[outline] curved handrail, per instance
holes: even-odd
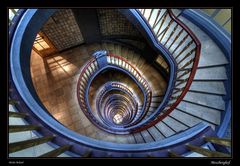
[[[161,46],[157,40],[157,39],[149,25],[145,20],[145,19],[137,10],[133,9],[131,9],[128,11],[120,9],[118,10],[128,18],[129,16],[130,21],[134,22],[140,29],[140,30],[145,37],[150,41],[150,45],[152,45],[158,52],[164,54],[162,55],[166,55],[162,57],[166,60],[166,61],[168,64],[170,72],[168,84],[165,94],[165,95],[157,110],[152,113],[148,118],[142,121],[141,124],[142,125],[146,124],[154,119],[158,116],[162,109],[163,108],[166,106],[168,100],[170,99],[172,91],[173,91],[172,87],[175,80],[177,67],[176,69],[176,63],[174,59],[166,48]]]
[[[169,108],[168,112],[169,112],[176,108],[176,107],[182,100],[188,91],[193,80],[198,66],[198,64],[200,57],[201,46],[200,42],[192,31],[184,24],[178,19],[176,17],[169,8],[168,10],[171,18],[175,21],[183,28],[188,32],[188,35],[190,35],[196,45],[195,55],[193,65],[191,71],[191,73],[187,82],[187,83],[180,96],[174,104]]]
[[[137,120],[130,124],[126,125],[126,128],[124,128],[124,132],[121,133],[121,130],[118,129],[113,127],[108,127],[100,123],[94,116],[91,112],[91,109],[88,102],[87,96],[88,88],[86,87],[89,83],[88,81],[91,79],[96,72],[98,68],[97,63],[95,58],[90,59],[89,61],[83,68],[80,75],[77,86],[77,95],[79,104],[82,110],[89,120],[98,127],[106,131],[111,132],[122,134],[124,134],[127,130],[127,128],[133,126],[142,120],[146,115],[149,108],[150,107],[151,99],[152,93],[151,95],[151,90],[146,80],[142,77],[141,76],[140,72],[123,58],[119,56],[117,56],[113,54],[108,54],[107,57],[107,61],[109,65],[111,65],[116,66],[128,71],[137,79],[142,86],[144,90],[145,93],[146,91],[146,98],[144,99],[144,103],[142,109],[142,111]],[[140,127],[138,126],[137,126],[133,128]]]
[[[183,81],[187,83],[186,84],[184,88],[176,88],[176,89],[175,93],[172,91],[171,101],[168,101],[168,105],[164,108],[163,112],[153,120],[146,125],[140,129],[139,127],[138,131],[140,131],[149,128],[149,127],[154,125],[167,116],[173,111],[182,100],[188,91],[195,75],[197,69],[200,56],[201,45],[200,42],[191,30],[178,19],[176,17],[172,12],[170,9],[166,9],[165,13],[163,17],[167,17],[167,13],[171,19],[168,24],[166,28],[162,31],[162,36],[159,41],[159,44],[163,45],[165,48],[167,41],[171,38],[172,34],[170,34],[170,36],[164,44],[162,43],[161,42],[164,36],[169,28],[173,21],[177,23],[174,28],[174,33],[176,29],[176,27],[180,26],[182,28],[178,37],[174,37],[178,39],[181,34],[181,32],[182,31],[184,31],[188,34],[180,41],[180,46],[188,37],[188,36],[192,39],[180,52],[180,53],[175,56],[175,60],[194,42],[195,46],[196,47],[186,54],[186,55],[183,59],[187,59],[187,57],[191,55],[194,51],[195,53],[194,58],[193,58],[182,66],[179,71],[179,65],[184,60],[181,60],[178,64],[178,68],[177,73],[184,69],[192,63],[193,63],[191,70],[186,70],[188,71],[185,75],[190,72],[189,78]],[[181,84],[176,84],[177,80],[184,76],[184,74],[179,75],[181,76],[177,76],[172,88],[179,86]],[[175,47],[175,49],[171,52],[170,50],[170,53],[174,54],[179,49],[179,45]],[[160,31],[159,29],[157,33],[158,34],[154,33],[156,38],[160,37],[161,35],[159,35]],[[177,96],[172,96],[175,94],[180,94],[179,93],[181,94]],[[168,47],[172,47],[173,41],[171,45]],[[174,100],[176,100],[172,103],[169,103]],[[147,23],[148,21],[144,18]]]

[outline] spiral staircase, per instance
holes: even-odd
[[[30,57],[34,57],[36,53],[32,52],[29,41],[33,41],[36,34],[43,24],[55,11],[40,9],[20,9],[14,18],[9,30],[10,61],[9,86],[9,157],[72,157],[94,157],[110,158],[121,157],[125,158],[134,157],[231,157],[231,140],[223,138],[231,117],[231,102],[230,85],[231,79],[230,60],[209,35],[208,35],[195,24],[184,17],[181,10],[161,9],[117,9],[120,13],[128,19],[140,31],[151,47],[157,54],[158,61],[157,65],[146,60],[146,55],[124,44],[110,41],[100,41],[96,43],[82,45],[72,50],[84,54],[84,59],[69,59],[71,52],[67,52],[65,57],[68,61],[76,62],[76,71],[70,75],[71,79],[66,81],[72,86],[66,90],[72,93],[73,108],[68,106],[64,112],[70,112],[74,110],[74,114],[70,113],[75,122],[70,124],[64,121],[58,121],[57,114],[54,114],[54,108],[44,103],[44,98],[51,93],[44,94],[38,89],[40,85],[47,88],[47,83],[36,80],[31,84],[31,79],[30,69],[25,66],[30,66]],[[50,89],[61,86],[65,88],[65,84],[57,80],[50,85]],[[60,100],[59,95],[48,97],[48,102],[54,102]],[[64,103],[72,99],[62,99]],[[39,17],[44,18],[37,21]],[[35,29],[30,27],[34,25]]]

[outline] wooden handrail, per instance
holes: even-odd
[[[136,130],[135,131],[135,132],[144,130],[154,125],[167,116],[173,111],[182,100],[188,91],[194,78],[198,65],[200,57],[200,54],[201,46],[200,42],[191,30],[175,16],[171,10],[172,9],[167,9],[167,11],[171,19],[175,21],[181,28],[185,30],[185,31],[191,38],[194,42],[196,46],[194,60],[190,75],[185,86],[183,91],[182,91],[180,96],[178,96],[176,101],[163,113],[158,116],[153,120],[148,123],[148,124],[141,127]],[[165,109],[163,108],[162,108],[163,110]],[[172,88],[174,88],[173,86]]]

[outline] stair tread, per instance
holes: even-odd
[[[135,141],[133,136],[132,135],[128,135],[130,136],[127,136],[128,142],[130,144],[135,144]]]
[[[170,112],[170,116],[175,117],[173,118],[177,119],[183,123],[190,127],[194,127],[192,126],[196,125],[201,122],[206,124],[212,127],[212,129],[215,129],[216,126],[214,124],[210,123],[207,122],[203,120],[188,114],[177,109],[175,109],[171,114]]]
[[[176,107],[184,111],[185,112],[187,112],[201,118],[209,121],[215,124],[220,124],[221,116],[221,111],[215,110],[216,109],[211,109],[206,107],[198,106],[200,105],[195,105],[191,103],[188,103],[183,101]]]
[[[164,122],[171,127],[176,131],[178,132],[182,130],[186,130],[188,128],[182,124],[178,122],[172,118],[168,116],[162,120],[164,121]]]
[[[153,142],[154,141],[152,137],[148,132],[148,131],[145,130],[141,132],[142,136],[143,136],[145,141],[148,142]]]
[[[157,103],[161,103],[161,102],[163,98],[163,96],[159,97],[155,97],[151,99],[153,100],[150,101]]]
[[[175,118],[187,125],[191,127],[201,122],[201,120],[189,115],[185,113],[183,113],[175,109],[170,115]]]
[[[225,103],[222,97],[223,96],[214,95],[204,94],[193,92],[189,92],[185,95],[184,100],[196,103],[203,105],[210,106],[208,107],[216,108],[222,110],[226,109],[225,108]]]
[[[227,80],[226,70],[225,67],[221,66],[219,67],[203,68],[197,69],[194,79],[194,80],[198,79],[205,80]]]
[[[190,91],[191,90],[202,92],[208,92],[210,93],[221,94],[225,95],[226,93],[226,92],[223,82],[219,81],[211,82],[199,82],[193,81],[190,87]]]
[[[153,126],[154,127],[150,127],[148,130],[154,138],[156,141],[163,139],[164,139],[164,136]]]
[[[178,18],[187,26],[191,29],[191,30],[197,37],[200,40],[201,44],[201,53],[199,63],[199,67],[203,66],[207,66],[223,64],[227,64],[228,62],[225,56],[221,50],[213,40],[204,32],[198,27],[187,19],[181,16]]]
[[[145,143],[141,135],[139,134],[141,133],[134,133],[134,136],[138,144],[139,143]]]
[[[173,131],[167,126],[162,122],[161,121],[155,125],[164,135],[164,136],[168,137],[176,133]]]

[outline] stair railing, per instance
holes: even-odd
[[[188,91],[195,75],[197,69],[200,56],[201,45],[199,41],[192,31],[177,18],[170,9],[160,9],[156,11],[157,13],[153,14],[155,9],[138,9],[139,13],[148,25],[157,40],[159,45],[163,47],[169,51],[171,55],[175,60],[177,65],[176,77],[174,82],[171,88],[172,89],[171,94],[170,100],[166,101],[167,103],[162,107],[158,108],[159,115],[157,113],[154,117],[150,117],[149,122],[142,126],[142,128],[138,128],[138,132],[139,131],[146,129],[154,125],[167,116],[173,111],[182,100]]]
[[[84,66],[82,70],[78,81],[77,90],[78,101],[81,109],[91,122],[97,126],[98,127],[106,131],[121,134],[127,133],[129,132],[127,128],[131,129],[132,130],[132,128],[140,127],[138,126],[134,127],[134,125],[141,121],[147,114],[151,103],[152,93],[150,88],[147,82],[141,75],[137,69],[129,63],[128,64],[127,60],[119,56],[117,56],[113,54],[107,54],[107,61],[108,65],[117,67],[129,72],[138,82],[141,86],[146,97],[145,96],[144,102],[141,113],[138,118],[137,120],[136,120],[132,123],[126,126],[126,127],[122,133],[118,128],[110,127],[109,127],[101,123],[92,113],[89,104],[87,94],[87,86],[89,86],[89,82],[99,70],[99,67],[96,59],[94,58],[90,59],[88,63]]]

